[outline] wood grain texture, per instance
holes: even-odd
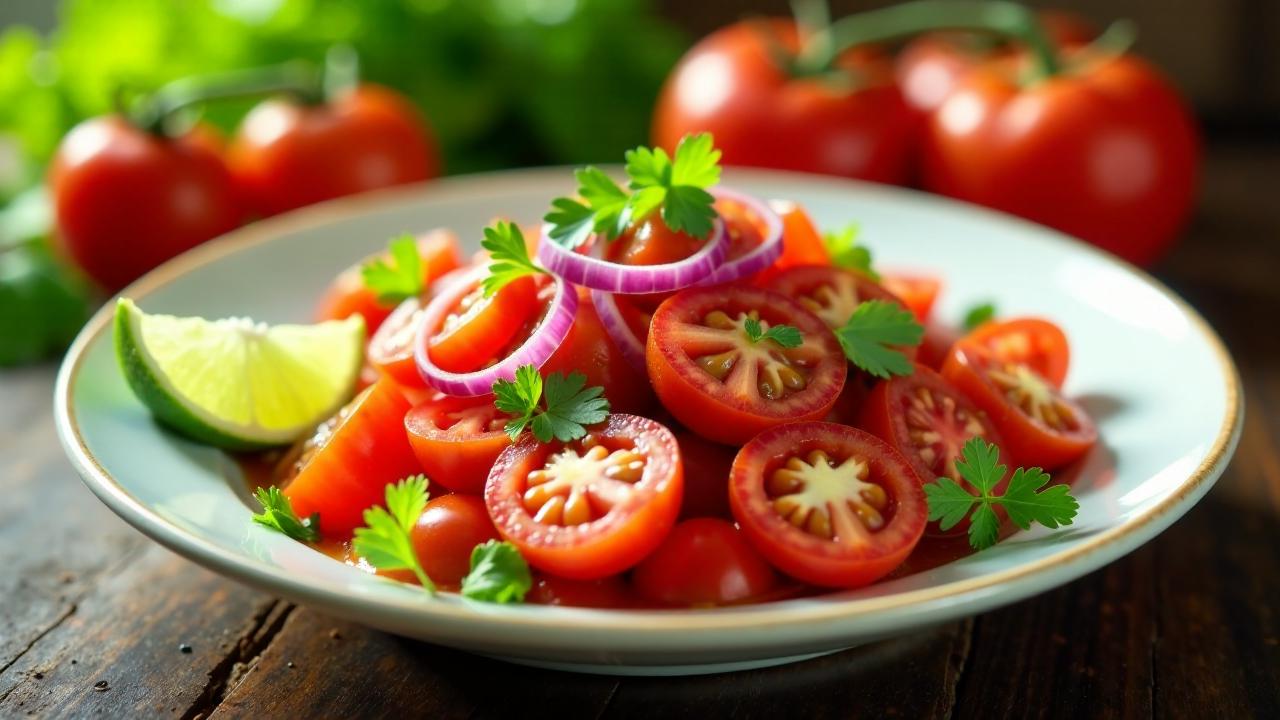
[[[115,518],[81,485],[62,456],[50,423],[51,366],[0,375],[0,560],[8,571],[0,574],[0,717],[298,717],[573,718],[982,717],[1280,717],[1280,451],[1280,333],[1275,330],[1280,311],[1280,203],[1274,202],[1274,168],[1280,167],[1280,147],[1218,148],[1211,155],[1203,203],[1188,241],[1157,272],[1209,317],[1237,358],[1246,389],[1247,418],[1236,459],[1208,497],[1168,531],[1132,555],[1069,585],[1009,607],[929,631],[780,668],[718,676],[654,679],[575,675],[520,667],[387,635],[289,605],[201,570],[148,542]]]

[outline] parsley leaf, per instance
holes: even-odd
[[[461,581],[461,595],[471,599],[497,603],[522,602],[526,594],[532,588],[532,577],[528,565],[515,546],[508,542],[490,540],[473,548],[470,561],[470,571]]]
[[[602,422],[608,417],[610,407],[607,399],[602,396],[603,388],[598,386],[586,387],[586,376],[576,371],[566,376],[562,373],[551,374],[544,380],[532,364],[518,367],[514,381],[498,380],[492,386],[497,409],[514,416],[503,429],[514,441],[527,426],[538,441],[546,443],[554,439],[567,442],[586,435],[585,426]]]
[[[881,280],[880,274],[873,269],[871,252],[866,246],[859,244],[857,240],[860,230],[857,224],[851,223],[837,231],[824,233],[822,237],[824,244],[833,264],[839,267],[852,269],[860,272],[877,282]]]
[[[994,304],[990,302],[986,302],[972,307],[966,312],[963,321],[963,326],[966,331],[971,331],[975,329],[979,326],[993,319],[996,313],[996,308]]]
[[[913,314],[894,303],[880,300],[870,300],[860,304],[845,324],[833,330],[848,359],[861,369],[877,377],[887,378],[893,375],[911,375],[914,369],[912,364],[903,353],[892,347],[919,345],[923,337],[923,328],[915,319]]]
[[[748,317],[744,323],[744,329],[750,341],[756,343],[766,340],[771,340],[783,348],[792,348],[799,347],[803,342],[801,330],[789,325],[777,325],[770,327],[768,331],[763,331],[761,324],[758,320]]]
[[[630,196],[607,175],[596,167],[588,166],[574,172],[578,183],[577,194],[586,202],[580,202],[570,198],[558,198],[552,201],[552,209],[543,219],[553,226],[550,232],[551,238],[570,248],[581,246],[589,239],[592,233],[601,233],[610,239],[616,238],[626,226],[631,216]]]
[[[377,257],[362,265],[361,274],[364,285],[374,292],[379,303],[386,305],[393,305],[409,298],[418,296],[424,289],[422,263],[415,238],[407,233],[390,240],[388,247],[388,257]]]
[[[999,520],[994,510],[997,506],[1003,507],[1012,521],[1023,530],[1029,529],[1033,522],[1052,528],[1071,524],[1078,510],[1078,502],[1070,493],[1070,487],[1062,483],[1044,488],[1051,477],[1040,468],[1019,468],[1013,473],[1004,495],[993,495],[992,491],[1005,475],[1008,467],[999,463],[999,448],[979,438],[972,438],[963,446],[961,459],[955,464],[959,474],[978,491],[976,496],[953,479],[942,477],[923,486],[928,503],[929,521],[939,521],[941,530],[949,530],[963,520],[977,504],[970,519],[969,540],[972,547],[981,550],[994,545],[998,538]]]
[[[290,500],[282,494],[278,487],[258,488],[255,494],[263,509],[262,513],[254,515],[252,519],[255,523],[278,531],[295,540],[302,542],[315,542],[319,540],[319,513],[314,513],[306,520],[299,519],[292,508]]]
[[[434,592],[435,587],[420,563],[409,535],[427,503],[428,480],[422,474],[401,480],[398,484],[388,484],[385,491],[385,506],[375,506],[364,510],[365,527],[355,529],[353,544],[354,551],[379,570],[412,570],[426,592]]]
[[[490,255],[489,273],[482,282],[484,296],[489,297],[511,282],[522,277],[547,272],[531,260],[523,234],[514,222],[499,221],[492,226],[486,227],[481,245]]]

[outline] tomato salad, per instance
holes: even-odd
[[[339,276],[322,298],[322,318],[361,312],[369,326],[367,388],[279,464],[257,522],[334,551],[346,562],[389,577],[482,600],[615,607],[699,607],[764,601],[832,588],[859,588],[885,577],[933,544],[963,542],[980,551],[1016,527],[1069,525],[1078,507],[1066,485],[1051,485],[1048,473],[1081,458],[1098,440],[1094,425],[1081,406],[1062,393],[1069,357],[1065,333],[1041,318],[994,319],[991,307],[974,313],[976,327],[953,341],[928,318],[940,280],[878,274],[853,231],[821,236],[803,208],[786,200],[767,201],[719,186],[719,153],[705,134],[683,138],[673,154],[641,147],[626,154],[626,187],[593,167],[576,171],[577,195],[555,199],[540,228],[499,221],[484,229],[483,252],[467,264],[448,230],[393,240],[387,253]]]

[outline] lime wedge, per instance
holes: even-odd
[[[337,411],[352,393],[362,366],[365,330],[361,316],[313,325],[267,325],[244,318],[214,320],[145,314],[130,300],[122,297],[117,306],[114,328],[115,349],[125,378],[137,397],[159,420],[195,440],[228,449],[253,449],[291,443]]]

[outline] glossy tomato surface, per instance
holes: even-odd
[[[405,415],[403,424],[410,444],[423,470],[432,482],[458,492],[473,494],[481,494],[490,471],[499,454],[512,443],[503,429],[510,417],[496,409],[493,396],[453,397],[437,393],[427,401],[417,405]]]
[[[686,289],[664,302],[654,315],[646,347],[648,375],[664,407],[686,427],[711,440],[731,444],[743,444],[761,430],[787,422],[822,418],[830,410],[845,383],[846,359],[837,342],[822,320],[791,298],[756,286],[738,285]],[[787,349],[770,340],[752,341],[745,330],[748,319],[755,319],[764,331],[775,324],[796,327],[802,335],[802,345]]]
[[[596,310],[585,289],[579,288],[579,301],[573,324],[560,346],[543,365],[542,372],[544,376],[556,372],[571,373],[575,371],[583,373],[587,378],[587,385],[604,387],[604,396],[609,400],[612,412],[643,414],[656,404],[653,391],[644,374],[632,366],[621,353],[600,320]]]
[[[765,431],[744,446],[735,460],[730,487],[731,509],[745,535],[772,565],[795,578],[824,587],[859,587],[879,579],[902,563],[924,533],[927,519],[926,499],[914,471],[896,451],[877,437],[857,429],[832,423],[806,422],[781,426]]]
[[[73,128],[62,141],[51,162],[48,178],[57,228],[54,238],[63,251],[91,278],[108,291],[118,290],[150,269],[192,247],[238,227],[244,216],[232,179],[216,150],[200,130],[174,140],[147,132],[114,115],[88,119]]]
[[[710,518],[698,518],[683,521],[676,525],[661,545],[635,568],[631,579],[637,591],[647,599],[667,605],[684,606],[711,606],[741,602],[767,593],[777,585],[777,578],[773,570],[731,522]]]
[[[526,597],[526,602],[534,604],[605,609],[617,609],[630,608],[637,605],[635,594],[622,577],[617,575],[594,580],[572,580],[542,573],[535,573],[533,586]]]
[[[1070,354],[1067,337],[1060,327],[1053,322],[1040,318],[1027,317],[983,323],[964,337],[965,341],[983,346],[1002,362],[1026,365],[1059,388],[1063,385],[1069,368]]]
[[[355,528],[363,526],[363,510],[383,502],[387,485],[420,472],[419,466],[403,430],[404,417],[409,409],[409,402],[394,384],[384,379],[371,386],[340,412],[337,422],[322,427],[323,436],[316,438],[296,475],[282,490],[300,518],[319,512],[321,532],[328,538],[342,539],[350,536]]]
[[[425,387],[425,383],[417,369],[413,354],[414,344],[424,308],[419,298],[411,298],[404,301],[377,327],[369,341],[366,351],[367,362],[380,374],[388,377],[403,387]]]
[[[679,511],[683,488],[683,471],[679,448],[672,433],[657,422],[640,416],[613,414],[603,426],[592,427],[584,438],[568,443],[539,443],[528,433],[500,455],[485,486],[485,499],[490,515],[502,536],[517,546],[531,566],[565,578],[583,580],[604,578],[632,567],[663,542]]]
[[[322,296],[315,313],[317,321],[344,319],[353,314],[359,314],[364,318],[368,332],[373,333],[397,306],[393,303],[384,303],[379,301],[374,292],[365,285],[362,275],[362,266],[376,259],[390,261],[389,254],[384,252],[370,256],[346,269],[336,277]],[[438,229],[427,232],[417,239],[424,285],[430,293],[433,284],[461,265],[456,235],[448,230]]]
[[[410,537],[417,557],[428,577],[437,584],[449,588],[456,588],[470,571],[470,558],[474,547],[499,536],[488,516],[483,500],[479,496],[455,495],[435,496],[429,501],[412,530]]]
[[[772,268],[764,274],[766,279],[773,276],[778,271],[797,266],[816,265],[831,265],[831,259],[822,238],[822,234],[806,210],[799,204],[791,201],[775,200],[769,203],[783,222],[783,252]]]
[[[986,412],[1004,439],[1003,449],[1011,459],[1008,465],[1038,466],[1048,470],[1056,469],[1080,457],[1097,442],[1097,428],[1082,407],[1063,395],[1054,385],[1027,365],[1001,361],[985,348],[961,341],[954,346],[942,369],[942,376],[972,400],[976,406]]]
[[[505,351],[517,342],[517,336],[542,314],[548,302],[539,300],[539,287],[534,278],[527,276],[516,279],[489,296],[485,295],[478,274],[471,282],[460,282],[446,289],[431,302],[447,309],[439,321],[428,327],[434,317],[429,313],[424,316],[424,326],[416,342],[425,342],[430,361],[445,372],[466,373],[478,370],[495,360],[505,357]]]
[[[736,454],[735,448],[710,441],[688,430],[680,430],[675,433],[681,452],[684,469],[684,495],[680,513],[682,519],[701,517],[731,518],[728,502],[728,485],[732,464]]]
[[[890,63],[878,54],[861,50],[844,53],[829,76],[793,77],[774,59],[773,47],[792,55],[800,49],[795,23],[784,20],[759,20],[736,23],[705,37],[684,56],[668,78],[657,103],[652,129],[652,142],[671,151],[685,134],[710,130],[726,164],[798,170],[900,184],[908,176],[910,131],[907,107],[892,79]]]
[[[893,272],[886,272],[882,274],[880,283],[882,287],[897,297],[915,315],[917,320],[922,323],[927,322],[930,317],[933,307],[942,288],[942,282],[938,277],[929,275]]]
[[[247,114],[229,148],[228,159],[237,182],[260,214],[269,215],[333,198],[396,185],[422,181],[440,174],[438,151],[426,121],[405,97],[387,88],[365,83],[321,105],[304,105],[282,97],[262,102]]]

